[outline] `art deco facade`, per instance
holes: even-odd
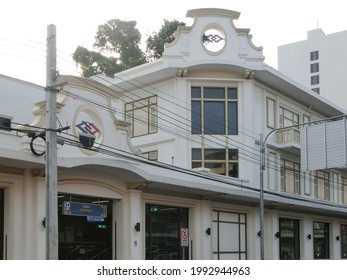
[[[114,78],[100,76],[89,79],[61,75],[58,82],[64,84],[57,101],[57,117],[62,128],[67,125],[71,128],[58,134],[58,197],[59,259],[260,259],[260,148],[261,136],[271,135],[267,140],[264,177],[264,245],[266,259],[341,259],[347,256],[346,182],[347,173],[341,168],[308,172],[300,167],[300,130],[295,125],[343,115],[344,111],[264,63],[262,48],[253,45],[249,29],[235,27],[240,13],[221,9],[188,10],[187,16],[194,19],[192,26],[179,27],[175,35],[175,41],[167,45],[162,58],[117,74]],[[45,111],[44,102],[29,103],[35,116],[30,124],[30,128],[40,128],[31,133],[23,130],[26,126],[11,126],[1,131],[0,170],[0,205],[1,250],[3,259],[45,259],[45,228],[42,223],[45,216],[45,144],[42,137],[45,125]],[[9,119],[19,113],[14,110],[3,117]],[[84,136],[93,142],[82,142]],[[14,129],[23,129],[20,135]]]

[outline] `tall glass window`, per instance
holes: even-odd
[[[4,255],[4,190],[2,189],[0,189],[0,260],[3,260],[5,256]]]
[[[341,177],[341,184],[342,182],[341,188],[342,198],[342,202],[343,204],[347,204],[347,177]]]
[[[192,134],[237,135],[238,133],[238,119],[237,88],[213,87],[191,87],[191,108]]]
[[[340,231],[341,251],[341,258],[346,259],[347,257],[347,224],[341,224],[340,227]]]
[[[246,214],[221,211],[213,211],[213,226],[212,230],[213,250],[213,259],[222,260],[243,260],[247,259],[247,245],[246,238],[247,234],[246,219]]]
[[[131,129],[132,137],[142,136],[145,135],[155,133],[157,132],[157,96],[151,96],[146,98],[141,99],[131,102],[125,104],[126,121],[132,123]]]
[[[181,240],[181,229],[188,229],[188,208],[182,208],[170,206],[147,204],[146,207],[146,259],[151,260],[187,260],[189,256],[189,243],[183,244]]]
[[[279,125],[281,126],[279,127],[284,127],[291,126],[299,124],[299,114],[298,114],[287,109],[281,106],[279,110],[280,121]]]
[[[300,259],[300,250],[299,227],[299,220],[293,219],[280,218],[279,221],[280,244],[280,259],[283,260],[289,260]]]
[[[315,197],[319,199],[328,200],[330,200],[330,196],[329,177],[329,172],[321,171],[316,171],[315,182]]]
[[[301,164],[290,161],[289,160],[281,159],[281,189],[282,191],[294,194],[300,194],[300,165]]]
[[[329,223],[314,221],[313,224],[313,229],[314,255],[314,259],[329,259],[330,255],[329,240]]]

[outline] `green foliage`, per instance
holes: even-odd
[[[122,71],[123,69],[122,65],[118,64],[117,58],[104,56],[100,53],[92,51],[90,51],[82,46],[78,46],[73,55],[74,60],[80,67],[82,71],[82,76],[88,77],[100,74],[105,74],[106,76],[113,77],[115,73]]]
[[[147,55],[140,49],[141,35],[139,31],[136,27],[136,21],[124,21],[117,19],[113,19],[102,25],[99,25],[95,38],[94,48],[98,51],[91,51],[81,46],[77,47],[73,55],[73,59],[81,69],[83,77],[88,77],[99,74],[103,74],[110,77],[114,77],[115,73],[140,65],[150,60],[160,58],[164,50],[164,45],[166,42],[171,43],[174,39],[174,33],[179,25],[186,25],[176,20],[172,21],[164,20],[164,23],[158,33],[153,32],[152,36],[149,37],[146,42],[147,45],[146,50]],[[104,54],[112,54],[115,56],[109,56]]]
[[[153,33],[146,41],[147,47],[146,52],[147,50],[147,54],[150,59],[158,59],[163,56],[162,55],[164,51],[164,47],[165,43],[171,43],[175,38],[173,33],[177,30],[178,26],[185,26],[185,23],[177,21],[178,20],[169,21],[165,19],[164,23],[158,33],[154,32]]]
[[[102,52],[107,51],[111,52],[115,52],[119,54],[119,62],[126,68],[130,68],[142,64],[146,62],[146,58],[139,45],[141,40],[141,35],[139,31],[136,27],[136,21],[122,21],[118,19],[113,19],[104,24],[99,26],[95,39],[94,47],[98,48]]]

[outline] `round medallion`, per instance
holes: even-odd
[[[226,44],[226,37],[222,29],[217,26],[211,26],[207,28],[206,28],[202,35],[202,44],[205,50],[210,54],[216,55],[222,52]]]
[[[91,150],[96,147],[97,147],[102,143],[104,134],[103,133],[103,126],[101,118],[97,112],[92,108],[88,106],[83,105],[78,108],[75,114],[74,121],[74,128],[73,126],[74,133],[80,143],[82,150]]]

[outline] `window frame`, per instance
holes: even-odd
[[[266,103],[267,121],[267,127],[274,129],[276,126],[276,100],[270,97],[266,97]]]
[[[280,260],[296,260],[300,259],[300,220],[296,219],[286,218],[279,218],[279,234],[280,242],[279,243]],[[291,251],[293,252],[293,256],[290,255],[289,252],[281,252],[284,251],[284,247],[290,242],[287,241],[292,241],[290,245],[285,247],[290,247]],[[293,235],[292,240],[288,240],[291,236],[289,235]]]
[[[132,138],[137,137],[153,134],[158,132],[158,126],[157,122],[158,114],[158,100],[157,95],[150,96],[125,103],[124,107],[125,109],[125,120],[131,124],[131,130],[130,130]],[[144,132],[137,133],[137,127],[142,127]],[[136,112],[145,115],[145,117],[140,116],[136,117]]]
[[[247,260],[247,215],[244,213],[240,213],[225,211],[213,210],[213,216],[212,220],[213,226],[212,230],[213,234],[212,235],[214,239],[213,242],[213,250],[212,252],[213,258],[218,260],[223,259],[229,259],[222,256],[229,255],[238,256],[237,260]],[[221,234],[221,225],[233,225],[237,227],[237,232],[234,231],[229,235],[233,241],[237,241],[236,243],[237,250],[232,251],[230,250],[224,250],[222,247],[222,238],[223,234]],[[235,257],[231,259],[236,259]],[[244,233],[244,236],[241,234]]]
[[[329,242],[330,234],[330,224],[325,222],[317,221],[313,221],[313,241],[314,259],[329,259],[330,257],[330,246]],[[324,255],[320,255],[319,247],[323,247],[325,253]],[[324,228],[320,228],[320,225],[324,226],[322,227]],[[323,233],[323,238],[322,236]]]
[[[288,126],[296,125],[299,124],[299,114],[283,106],[280,106],[279,109],[279,126],[280,128]],[[291,124],[284,126],[285,122],[285,120],[286,120],[291,123]],[[292,117],[290,118],[286,117],[286,114],[290,114]],[[295,116],[297,120],[296,122],[295,120]]]
[[[235,86],[191,86],[191,133],[195,135],[238,135],[238,88]],[[207,105],[209,106],[213,104],[217,106],[223,104],[223,122],[219,120],[221,118],[214,115],[211,117],[207,117]],[[209,91],[214,89],[217,90],[214,97]],[[223,96],[218,94],[218,92],[223,89]],[[221,110],[215,110],[216,114],[221,114]],[[212,131],[216,129],[216,123],[218,127],[218,131]],[[210,127],[206,125],[210,123]]]
[[[299,163],[285,159],[281,159],[281,191],[288,193],[299,195],[300,195],[301,191],[301,184],[300,175],[301,177],[300,170],[300,163]],[[288,180],[287,176],[291,175],[289,174],[292,173],[293,177],[292,179],[293,183],[292,187],[293,191],[289,191],[289,187],[287,185]],[[290,163],[293,167],[291,169],[289,165]]]
[[[320,60],[319,59],[319,51],[317,50],[315,51],[311,51],[310,54],[310,61]]]
[[[331,196],[330,191],[330,173],[326,171],[322,170],[318,170],[316,171],[315,172],[314,184],[315,192],[315,198],[329,201]],[[323,185],[319,182],[323,182]]]
[[[238,149],[228,148],[224,149],[218,148],[192,148],[192,168],[200,168],[198,167],[210,168],[212,173],[231,177],[235,178],[239,178],[239,154]],[[219,158],[207,158],[208,152],[213,150],[223,152]],[[213,172],[213,168],[211,168],[211,165],[217,165],[215,166],[221,165],[224,170],[224,173],[218,172]],[[237,176],[230,176],[234,173]],[[235,156],[237,158],[231,158]],[[217,170],[217,167],[214,169]],[[223,166],[224,163],[224,168]]]

